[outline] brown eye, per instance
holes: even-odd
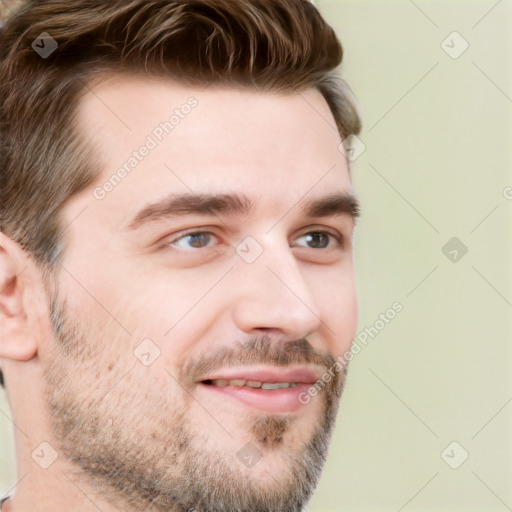
[[[299,246],[315,249],[325,249],[329,248],[333,245],[332,240],[333,238],[335,242],[334,245],[341,245],[341,241],[340,238],[330,233],[322,231],[313,231],[305,234],[298,238],[305,240],[306,246],[302,245]]]
[[[319,248],[326,248],[329,244],[330,240],[328,235],[324,233],[318,233],[310,233],[306,235],[306,240],[310,247],[318,249]]]
[[[216,238],[212,233],[206,232],[193,232],[182,235],[180,238],[178,238],[167,245],[175,246],[181,249],[187,250],[194,249],[200,249],[209,247],[211,244],[209,243],[211,240]]]

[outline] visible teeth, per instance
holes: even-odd
[[[283,383],[265,383],[261,385],[262,389],[280,389],[289,388],[291,385],[291,383],[281,382]]]
[[[296,387],[299,383],[280,382],[276,383],[263,383],[259,381],[248,381],[241,379],[225,380],[227,379],[212,379],[212,384],[224,387],[225,386],[245,387],[254,388],[260,388],[266,390],[283,389],[287,388]]]
[[[246,381],[242,379],[234,379],[236,380],[232,380],[228,381],[228,385],[235,386],[244,386],[246,383]]]

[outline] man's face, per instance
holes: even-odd
[[[52,423],[60,448],[98,485],[109,485],[107,494],[147,510],[182,510],[300,510],[316,485],[334,422],[345,376],[333,363],[349,349],[356,330],[357,308],[352,244],[353,222],[346,202],[332,197],[351,194],[350,178],[333,117],[319,92],[312,90],[299,94],[278,94],[215,88],[186,88],[163,80],[119,77],[98,84],[81,101],[78,118],[79,128],[96,150],[103,171],[94,184],[65,204],[62,221],[68,242],[56,280],[59,287],[52,304],[55,338],[38,352],[45,368]],[[307,393],[313,384],[330,370],[332,376],[315,397]],[[313,203],[331,198],[321,209]]]

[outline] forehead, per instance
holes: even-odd
[[[169,80],[136,76],[113,76],[108,79],[93,84],[81,100],[77,117],[80,131],[94,148],[101,164],[101,172],[91,189],[85,192],[90,200],[93,188],[102,187],[106,192],[104,198],[92,202],[99,209],[108,208],[110,217],[120,222],[147,202],[175,192],[202,193],[244,193],[259,202],[264,199],[268,207],[275,210],[290,206],[306,194],[324,195],[329,193],[352,190],[345,157],[340,151],[340,138],[332,115],[322,95],[316,90],[293,93],[262,92],[214,86],[204,88],[183,86]]]

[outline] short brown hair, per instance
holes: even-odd
[[[334,32],[308,0],[74,0],[34,0],[18,16],[7,22],[0,32],[0,230],[18,242],[37,262],[46,267],[55,265],[62,251],[63,227],[58,220],[63,203],[91,183],[101,169],[80,136],[75,121],[78,100],[92,78],[102,73],[144,73],[168,76],[185,85],[218,83],[235,87],[250,87],[261,90],[294,91],[316,88],[322,93],[333,114],[342,138],[360,132],[360,120],[348,86],[332,71],[341,63],[343,50]],[[37,51],[34,42],[43,47],[42,33],[48,33],[59,46],[44,59]]]

